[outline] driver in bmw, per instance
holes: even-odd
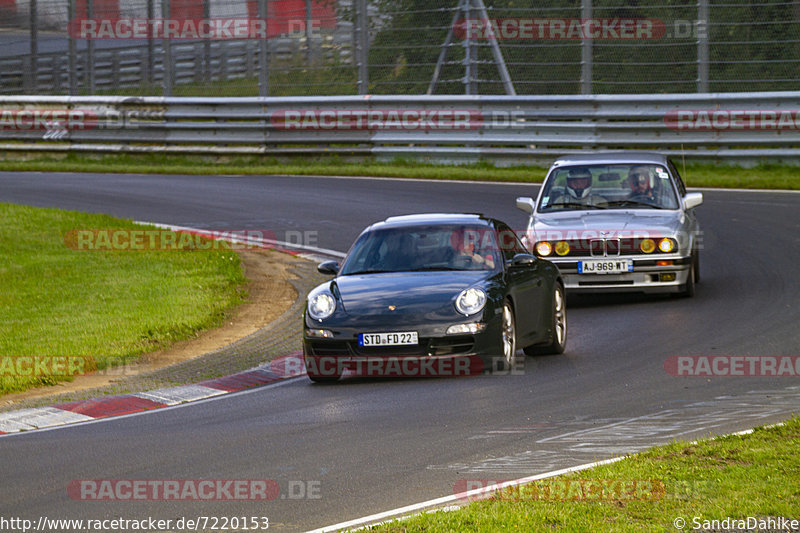
[[[596,205],[606,203],[606,199],[601,196],[592,194],[592,174],[587,168],[576,168],[569,170],[566,182],[566,188],[567,198],[570,203],[578,203],[588,205]]]
[[[631,190],[629,199],[641,202],[655,203],[656,200],[654,191],[650,184],[650,177],[648,169],[643,167],[633,167],[630,172],[628,179]]]

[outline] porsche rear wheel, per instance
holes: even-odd
[[[503,307],[502,317],[501,338],[501,343],[503,354],[502,365],[505,367],[504,370],[512,370],[516,361],[516,327],[514,311],[510,301],[506,300]]]
[[[552,304],[552,319],[551,338],[549,342],[545,344],[526,347],[523,351],[528,355],[553,354],[560,354],[564,352],[566,344],[567,334],[566,300],[563,286],[558,281],[554,285]]]

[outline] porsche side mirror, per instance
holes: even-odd
[[[518,268],[530,266],[534,264],[538,260],[535,256],[531,254],[522,253],[518,253],[511,259],[509,267],[514,268]]]
[[[330,261],[319,264],[317,268],[320,273],[327,275],[337,275],[340,269],[339,263],[335,261]]]
[[[691,193],[687,193],[684,197],[684,204],[686,209],[691,209],[697,207],[703,203],[703,194],[699,192],[695,192]]]
[[[521,210],[531,215],[533,215],[535,207],[534,200],[529,197],[518,197],[516,200],[516,207]]]

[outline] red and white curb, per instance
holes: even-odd
[[[0,436],[10,434],[124,415],[206,399],[276,382],[284,379],[305,375],[305,367],[301,353],[277,358],[270,363],[247,371],[190,385],[180,386],[118,396],[113,396],[36,408],[0,413]],[[329,257],[343,258],[345,254],[339,251],[244,235],[240,236],[227,232],[212,231],[196,228],[149,222],[136,222],[142,224],[178,232],[187,232],[207,235],[212,238],[264,248],[271,248],[314,261],[324,260]]]
[[[301,354],[291,354],[276,359],[269,363],[250,370],[193,384],[122,395],[103,397],[87,400],[58,404],[46,407],[24,409],[0,413],[0,435],[10,434],[71,424],[119,416],[206,399],[265,385],[305,374],[305,366]]]

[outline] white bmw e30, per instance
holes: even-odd
[[[567,292],[668,292],[692,296],[699,277],[700,230],[694,211],[703,201],[702,193],[688,192],[674,164],[664,155],[641,152],[585,154],[561,157],[553,163],[535,201],[528,197],[517,198],[516,206],[530,215],[526,235],[527,244],[533,253],[556,264],[562,274]]]

